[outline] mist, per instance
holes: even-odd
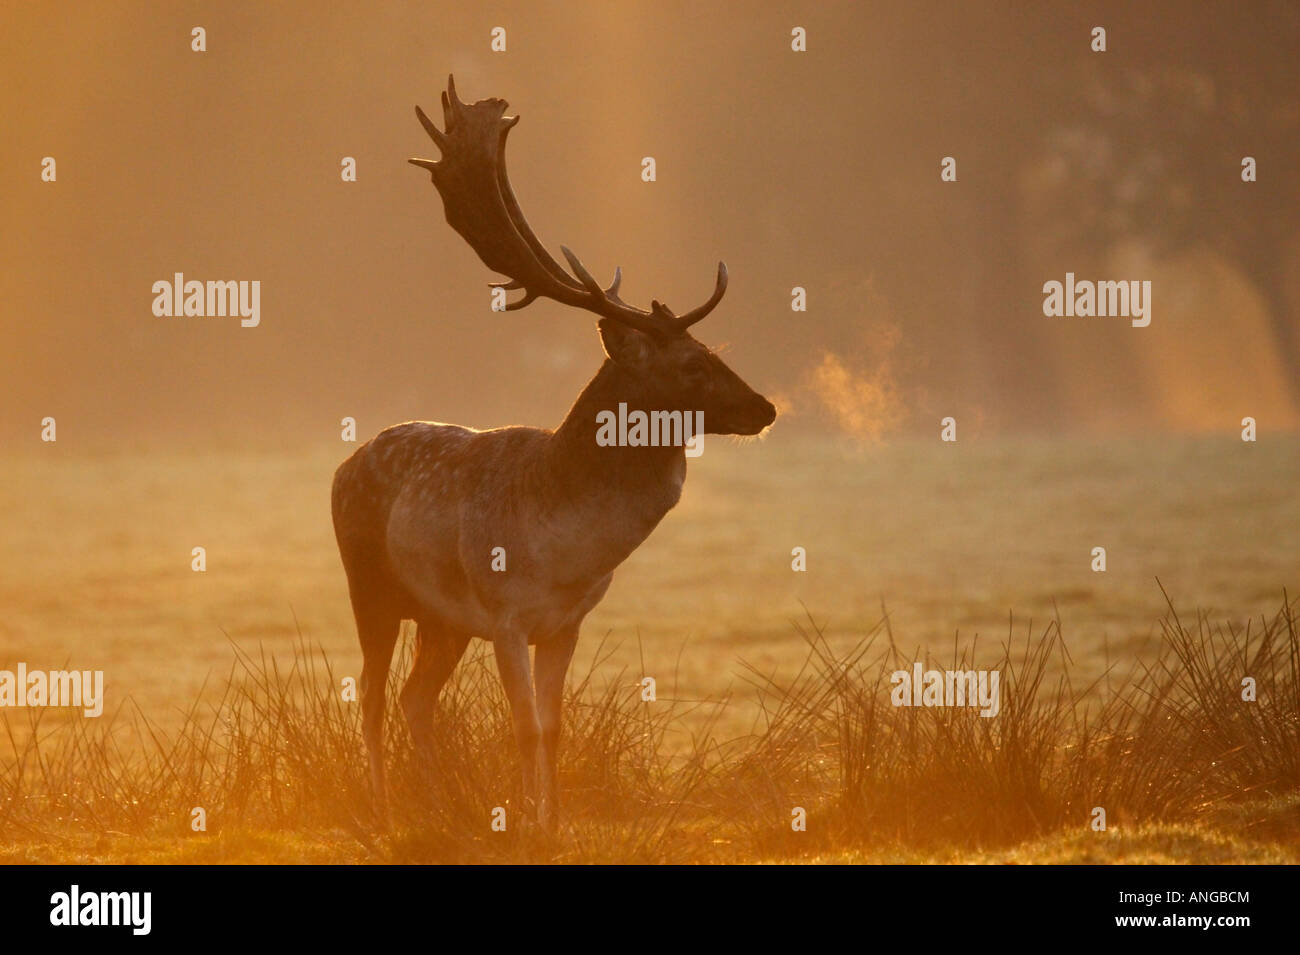
[[[554,426],[603,359],[592,316],[544,300],[507,315],[490,311],[489,272],[445,222],[434,187],[406,158],[437,155],[412,112],[417,103],[432,111],[449,72],[467,101],[496,95],[522,118],[506,150],[511,180],[531,225],[551,251],[569,245],[604,282],[622,265],[625,300],[688,308],[707,297],[719,258],[731,269],[729,296],[697,332],[760,390],[783,397],[780,430],[842,432],[874,439],[935,432],[946,414],[993,432],[1231,432],[1247,414],[1275,429],[1297,428],[1296,215],[1300,194],[1292,169],[1300,120],[1295,7],[1171,4],[995,5],[825,3],[788,7],[656,2],[608,4],[387,5],[366,11],[290,5],[170,3],[52,14],[44,7],[6,8],[0,62],[6,107],[3,258],[0,441],[28,447],[45,415],[58,417],[61,437],[98,445],[276,445],[337,439],[340,418],[354,416],[363,438],[399,419],[422,418],[489,427],[512,423]],[[1044,317],[1042,284],[1066,275],[1153,282],[1151,325],[1136,329],[1123,319]],[[152,285],[179,272],[194,280],[260,282],[260,320],[154,315]],[[1093,53],[1087,37],[1097,23],[1108,29],[1109,50]],[[507,28],[507,53],[489,50],[492,27]],[[791,28],[806,28],[807,53],[791,52]],[[1241,157],[1257,159],[1258,181],[1241,181]],[[192,27],[206,28],[207,52],[189,49]],[[41,181],[41,159],[57,159],[57,182]],[[341,181],[343,157],[356,159],[357,181]],[[656,182],[640,178],[645,156],[656,158]],[[791,310],[793,289],[806,290],[807,311]],[[943,158],[955,159],[956,181],[941,181]],[[1070,143],[1096,167],[1070,164]]]

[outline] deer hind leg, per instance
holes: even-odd
[[[535,680],[537,704],[541,732],[539,758],[539,793],[538,816],[541,825],[549,829],[554,823],[558,810],[556,779],[564,682],[578,636],[579,627],[575,625],[559,632],[537,645],[535,665]]]
[[[363,735],[368,757],[372,799],[375,813],[381,823],[387,822],[387,792],[384,759],[383,723],[386,698],[386,684],[394,648],[400,631],[401,615],[382,605],[362,607],[354,600],[354,609],[363,656],[363,666],[360,683]]]
[[[533,692],[527,635],[521,631],[499,634],[494,641],[494,650],[500,676],[511,708],[512,720],[521,762],[526,812],[537,806],[537,757],[541,734],[541,727]]]
[[[440,692],[467,648],[470,637],[453,631],[441,630],[432,626],[429,621],[418,622],[415,656],[411,671],[400,695],[400,703],[418,753],[427,757],[431,751],[433,717]]]

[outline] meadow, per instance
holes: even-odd
[[[389,719],[397,789],[394,830],[383,834],[369,819],[356,708],[339,691],[361,664],[327,508],[331,471],[351,448],[335,444],[299,450],[78,452],[61,444],[5,460],[0,551],[0,667],[104,669],[108,700],[102,719],[0,711],[0,838],[9,861],[1109,861],[1294,861],[1300,850],[1297,614],[1300,441],[1011,439],[870,444],[780,435],[760,442],[711,439],[692,465],[682,503],[620,571],[605,602],[588,618],[573,669],[561,782],[567,809],[560,833],[539,833],[520,815],[505,708],[486,644],[471,650],[441,707],[437,766],[414,765],[400,719]],[[1005,708],[993,721],[958,711],[891,708],[886,674],[916,658],[1003,668]],[[1243,671],[1259,680],[1258,703],[1239,702]],[[517,823],[495,834],[487,821],[498,804]],[[657,679],[658,701],[642,702],[638,686],[645,675]],[[190,830],[191,807],[206,807],[208,832]],[[1108,831],[1092,832],[1088,813],[1107,806]],[[808,831],[790,830],[794,806],[808,811]],[[192,547],[206,548],[207,571],[191,570]],[[791,570],[793,547],[807,550],[807,571]],[[1096,546],[1106,547],[1106,572],[1091,570]]]

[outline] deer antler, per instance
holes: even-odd
[[[465,239],[489,268],[510,278],[508,282],[491,283],[493,287],[524,291],[523,297],[506,305],[507,310],[521,309],[538,297],[549,297],[564,304],[580,308],[659,336],[679,333],[707,316],[724,296],[728,279],[725,263],[719,263],[715,289],[708,302],[678,317],[657,300],[649,312],[624,303],[618,295],[622,270],[617,268],[611,286],[603,289],[568,247],[561,249],[576,279],[552,258],[527,223],[508,180],[504,156],[506,136],[520,117],[503,115],[508,103],[493,97],[467,106],[457,98],[453,77],[449,77],[447,91],[442,94],[445,131],[439,130],[417,105],[417,117],[442,154],[442,160],[410,159],[411,163],[428,170],[443,200],[447,222]]]

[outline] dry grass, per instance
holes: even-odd
[[[560,767],[565,823],[551,835],[522,818],[507,705],[487,653],[466,660],[444,692],[437,720],[437,755],[431,766],[417,763],[395,708],[389,719],[393,828],[385,834],[371,825],[357,704],[343,701],[338,677],[321,651],[301,638],[292,663],[239,652],[219,703],[195,703],[175,730],[164,731],[137,709],[49,725],[33,710],[16,727],[4,716],[10,751],[0,776],[0,836],[8,861],[308,862],[1104,861],[1295,861],[1300,853],[1300,648],[1295,605],[1285,598],[1276,614],[1243,627],[1181,618],[1171,605],[1162,625],[1163,649],[1154,660],[1079,686],[1058,619],[1035,636],[1011,623],[997,663],[1003,677],[1001,714],[985,719],[969,708],[895,708],[889,701],[889,674],[912,663],[897,650],[887,617],[847,651],[836,652],[811,617],[800,629],[808,654],[798,674],[784,680],[750,669],[763,716],[750,732],[725,740],[709,728],[728,702],[677,700],[641,701],[639,675],[609,669],[601,653],[570,689]],[[1109,832],[1093,833],[1088,824],[1094,806],[1106,808]],[[494,833],[488,823],[494,806],[507,808],[507,831]],[[206,809],[208,832],[190,831],[191,808]],[[791,809],[808,810],[807,832],[791,831]],[[976,648],[954,648],[950,668],[964,668]],[[1244,675],[1257,681],[1257,701],[1240,699]]]

